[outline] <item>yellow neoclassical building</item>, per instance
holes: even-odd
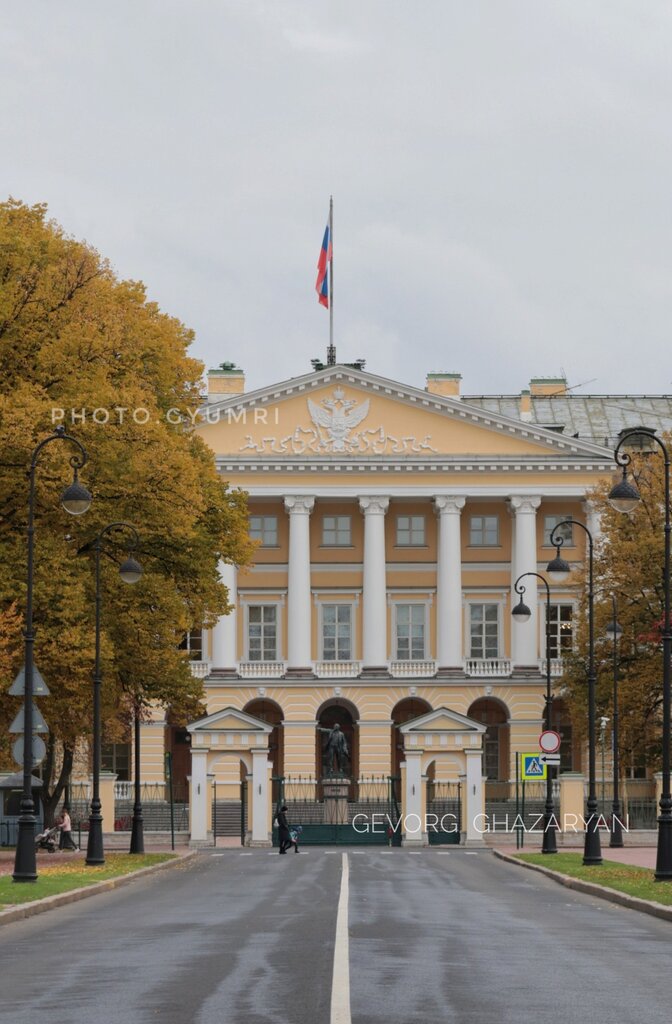
[[[489,800],[511,801],[516,752],[536,750],[544,713],[545,659],[550,658],[554,678],[561,676],[563,651],[570,647],[578,596],[574,589],[552,585],[551,646],[546,650],[544,601],[533,576],[524,581],[532,619],[523,626],[511,621],[513,582],[524,572],[543,571],[553,552],[548,535],[557,522],[581,521],[598,537],[600,525],[585,495],[613,469],[613,444],[623,426],[659,427],[671,410],[653,407],[642,421],[641,401],[622,399],[615,414],[607,402],[573,397],[561,379],[536,379],[519,396],[461,396],[459,374],[431,373],[423,390],[367,372],[361,364],[321,365],[310,373],[247,394],[242,371],[228,362],[208,374],[209,389],[198,430],[211,449],[222,477],[249,494],[250,532],[259,542],[254,565],[244,571],[223,563],[220,570],[236,608],[210,632],[189,637],[193,670],[204,678],[208,716],[181,731],[158,721],[143,728],[144,778],[162,778],[164,746],[172,750],[175,774],[191,781],[191,840],[206,842],[213,828],[226,829],[243,814],[246,840],[257,844],[269,842],[274,801],[285,798],[308,830],[328,841],[330,827],[358,828],[367,840],[375,810],[394,809],[407,842],[427,842],[427,812],[455,820],[454,840],[479,841],[473,822]],[[581,771],[581,754],[561,699],[554,701],[555,724],[562,735],[562,772]],[[569,524],[563,527],[563,557],[582,562],[586,534]],[[409,814],[423,822],[415,831],[405,827]]]

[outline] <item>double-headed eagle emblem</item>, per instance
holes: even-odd
[[[333,398],[324,398],[319,406],[308,398],[308,406],[311,418],[324,444],[335,452],[345,451],[350,432],[365,419],[369,411],[369,400],[364,401],[358,408],[355,400],[347,400],[342,389],[338,388],[333,391]],[[325,440],[320,430],[326,431],[327,436]]]

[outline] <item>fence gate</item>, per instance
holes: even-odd
[[[462,827],[461,806],[461,788],[459,782],[448,782],[427,780],[427,832],[430,845],[459,845]]]
[[[366,777],[353,781],[337,776],[318,778],[289,776],[274,779],[275,813],[285,804],[290,827],[301,826],[300,845],[387,845],[400,843],[400,813],[394,790],[394,779],[388,776]],[[273,845],[278,846],[278,830],[274,820]]]

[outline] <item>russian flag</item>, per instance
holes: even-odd
[[[332,258],[332,250],[329,225],[326,226],[325,231],[317,266],[318,268],[318,273],[315,287],[318,294],[318,300],[321,305],[328,309],[329,307],[329,298],[328,281],[329,277],[328,266]]]

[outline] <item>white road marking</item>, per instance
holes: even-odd
[[[238,855],[243,856],[252,856],[254,855],[250,852],[242,852]],[[219,856],[221,855],[217,855],[215,856]]]
[[[437,855],[444,856],[449,856],[452,854],[448,851],[439,851],[438,850]]]
[[[215,858],[218,857],[224,857],[225,855],[221,853],[214,853],[216,854],[211,854],[211,857]]]
[[[349,863],[347,853],[342,853],[342,868],[341,885],[337,915],[331,1001],[330,1024],[351,1024],[350,995],[348,914],[349,886]]]
[[[413,855],[420,856],[423,854],[419,851],[407,851],[408,855]]]
[[[478,855],[477,851],[464,851],[464,854],[467,855],[477,856]]]

